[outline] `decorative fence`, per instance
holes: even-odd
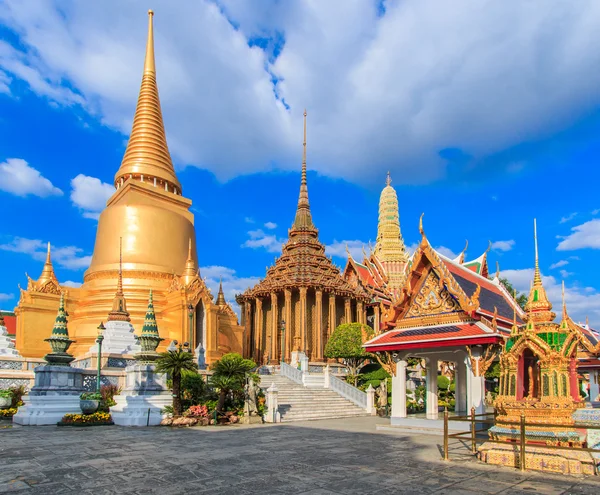
[[[291,366],[286,363],[282,362],[280,366],[280,374],[285,377],[299,384],[303,385],[303,372]]]
[[[332,375],[329,375],[329,388],[345,398],[356,404],[358,406],[366,410],[367,408],[367,394],[359,389]]]

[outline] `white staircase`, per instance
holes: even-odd
[[[278,390],[278,404],[282,422],[340,418],[362,416],[366,416],[368,412],[328,388],[305,387],[279,374],[272,375],[261,375],[260,387],[265,391],[273,382]]]

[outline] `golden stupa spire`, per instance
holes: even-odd
[[[40,286],[50,281],[52,281],[58,284],[58,282],[54,272],[52,263],[51,258],[51,246],[49,241],[47,247],[47,254],[45,263],[41,274],[37,282]]]
[[[153,21],[153,11],[149,10],[148,15],[148,35],[145,60],[142,81],[131,133],[125,154],[120,167],[115,177],[115,186],[119,187],[120,181],[132,179],[152,183],[171,192],[181,193],[181,186],[176,176],[168,148],[162,115],[156,78],[154,50]]]
[[[552,305],[548,299],[547,295],[542,283],[541,273],[539,267],[539,263],[536,220],[534,218],[534,236],[535,258],[534,276],[533,281],[525,308],[527,321],[532,321],[536,323],[552,322],[557,314],[551,311]]]
[[[395,190],[391,185],[392,180],[389,171],[386,178],[386,185],[382,191],[380,196],[379,209],[379,217],[376,243],[374,253],[381,263],[390,262],[407,262],[408,258],[401,233],[399,215],[399,209],[397,195]]]
[[[108,321],[130,321],[129,313],[127,312],[126,301],[123,290],[122,260],[122,238],[120,238],[119,259],[119,267],[117,289],[113,302],[112,309],[108,316]]]
[[[307,143],[306,132],[307,127],[306,122],[307,113],[304,109],[304,128],[303,151],[302,165],[301,182],[300,190],[297,209],[294,222],[291,230],[316,230],[313,223],[310,208],[308,195],[307,178],[306,147]]]
[[[186,286],[194,280],[198,273],[198,269],[195,262],[193,257],[192,244],[192,240],[193,239],[189,238],[188,247],[188,255],[186,263],[182,277],[183,281]]]
[[[218,294],[217,298],[216,303],[219,306],[224,306],[227,304],[225,298],[222,285],[222,279],[220,279],[220,282]]]

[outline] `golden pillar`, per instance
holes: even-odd
[[[377,335],[380,331],[380,309],[378,305],[377,305],[375,306],[374,307],[374,330]]]
[[[336,328],[336,305],[335,294],[330,293],[329,298],[329,320],[328,339]]]
[[[259,296],[254,300],[256,301],[255,322],[255,327],[256,335],[255,339],[257,343],[256,355],[255,356],[256,360],[260,363],[261,362],[264,350],[263,348],[264,344],[263,339],[263,328],[262,305],[262,300]]]
[[[252,310],[250,301],[246,301],[243,306],[244,322],[244,358],[252,358],[252,352],[251,347],[252,343],[251,334],[252,327],[251,312]]]
[[[300,293],[300,328],[301,346],[301,350],[305,352],[307,349],[307,287],[300,287],[299,291]]]
[[[285,358],[286,362],[289,362],[291,355],[291,348],[293,327],[292,316],[292,309],[291,292],[289,289],[285,289],[284,293],[285,303],[285,313],[286,328],[285,337]]]
[[[322,339],[323,341],[322,320],[322,291],[318,288],[315,293],[315,308],[316,312],[315,319],[315,331],[316,335],[315,342],[316,348],[313,352],[313,356],[314,356],[316,360],[321,360],[323,356],[323,346]]]
[[[351,306],[351,299],[347,296],[344,301],[345,315],[345,323],[351,323],[352,321]]]
[[[357,306],[356,310],[357,316],[357,321],[362,324],[366,323],[365,322],[364,317],[363,305],[362,301],[357,301]]]
[[[274,362],[278,362],[278,344],[279,340],[278,335],[278,299],[276,293],[271,293],[271,314],[272,318],[271,329],[271,360]]]

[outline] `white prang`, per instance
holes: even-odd
[[[105,325],[105,329],[103,333],[104,338],[102,342],[102,354],[133,354],[140,351],[141,348],[136,339],[133,326],[130,322],[124,321],[108,321]],[[97,344],[93,344],[90,348],[90,353],[96,354],[98,348]]]
[[[20,357],[19,352],[15,349],[15,345],[13,341],[8,337],[8,329],[4,326],[0,326],[0,356],[5,357],[5,356],[16,357]]]

